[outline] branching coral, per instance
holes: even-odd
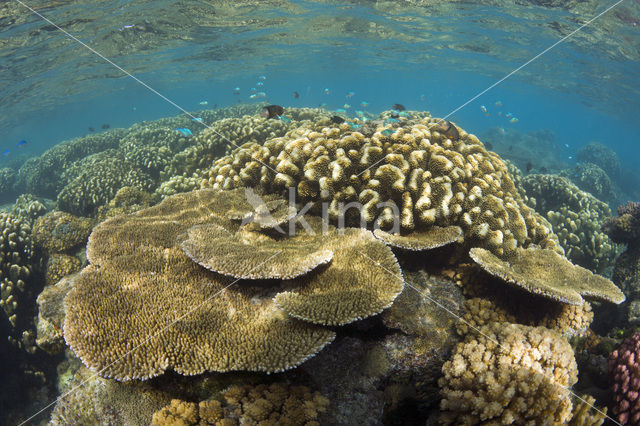
[[[611,214],[609,207],[589,194],[581,190],[566,179],[555,175],[529,175],[523,179],[523,185],[530,202],[538,212],[546,216],[551,224],[567,257],[573,262],[597,272],[602,272],[607,268],[611,266],[618,252],[618,248],[605,233],[601,231],[601,226]]]
[[[446,424],[476,424],[482,422],[497,424],[523,423],[560,424],[572,418],[572,405],[569,388],[577,381],[577,368],[570,345],[558,334],[542,327],[533,327],[504,323],[493,323],[488,326],[482,327],[479,334],[470,334],[455,350],[452,358],[443,365],[444,376],[439,382],[443,397],[441,421]]]
[[[329,400],[318,392],[313,392],[305,386],[292,386],[281,383],[274,383],[270,385],[244,386],[233,386],[222,393],[222,402],[214,399],[202,401],[198,404],[174,399],[169,405],[153,414],[152,424],[157,426],[206,424],[223,426],[246,425],[262,425],[266,426],[285,425],[315,426],[320,424],[317,420],[320,413],[324,412],[329,405]]]

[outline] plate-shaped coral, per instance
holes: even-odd
[[[342,231],[335,231],[321,237],[324,241],[322,247],[335,253],[329,266],[296,279],[296,290],[278,293],[274,300],[284,311],[293,316],[313,323],[329,325],[343,325],[379,313],[390,306],[403,289],[404,282],[399,264],[390,249],[382,242],[376,239],[370,231],[356,228],[349,228]]]
[[[283,240],[275,239],[262,233],[242,230],[234,234],[216,224],[194,226],[187,231],[187,238],[182,242],[181,247],[186,254],[197,263],[206,268],[224,275],[244,279],[285,279],[294,278],[305,274],[319,266],[330,262],[333,256],[333,251],[321,248],[321,239],[306,235],[299,235]]]
[[[624,294],[609,280],[586,269],[573,264],[564,257],[552,250],[536,248],[522,249],[517,249],[517,255],[504,261],[484,248],[471,248],[470,253],[471,258],[487,272],[507,282],[522,288],[532,293],[541,295],[567,304],[580,305],[584,302],[582,296],[618,303],[624,302],[625,298]]]
[[[414,231],[407,235],[392,234],[378,229],[374,230],[374,235],[390,246],[413,251],[431,250],[457,241],[462,238],[463,234],[462,228],[455,226],[442,227],[434,226],[424,230]]]
[[[103,376],[123,380],[154,377],[169,369],[189,375],[210,371],[242,370],[274,372],[294,367],[319,351],[334,338],[334,332],[287,316],[272,302],[273,290],[259,285],[234,284],[233,280],[207,270],[196,264],[180,250],[178,237],[194,225],[206,223],[233,226],[224,216],[225,209],[234,199],[233,193],[204,190],[169,197],[157,206],[131,214],[110,219],[97,226],[89,239],[88,254],[91,264],[80,273],[65,300],[64,336],[67,343],[86,365]]]

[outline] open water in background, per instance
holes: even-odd
[[[189,111],[250,101],[249,92],[261,74],[267,78],[263,87],[269,102],[290,106],[317,106],[325,102],[330,109],[341,108],[346,101],[355,109],[378,112],[399,101],[409,109],[428,110],[435,116],[444,116],[602,11],[615,2],[563,2],[567,7],[540,7],[532,1],[502,2],[431,2],[209,1],[33,1],[25,3]],[[555,132],[562,151],[557,154],[568,159],[580,145],[596,140],[616,150],[627,166],[634,166],[640,144],[640,125],[636,117],[640,108],[640,3],[635,0],[625,0],[594,22],[452,116],[465,130],[477,134],[496,126],[524,131],[549,129]],[[6,1],[0,9],[0,149],[12,152],[0,159],[0,166],[16,155],[38,155],[60,141],[88,133],[89,126],[99,129],[105,122],[116,128],[181,112],[14,1]],[[497,100],[501,100],[503,113],[510,112],[520,120],[514,125],[497,116]],[[29,145],[15,154],[15,144],[25,138]],[[480,109],[483,104],[491,114],[488,118]],[[361,100],[371,103],[366,109],[359,106]],[[350,100],[344,97],[350,90],[356,93]],[[240,95],[233,95],[234,87],[241,87]],[[203,100],[210,102],[206,108],[198,104]]]

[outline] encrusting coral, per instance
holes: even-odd
[[[337,253],[350,243],[356,254],[343,253],[346,259],[365,255],[365,259],[357,265],[331,264],[321,272],[332,279],[307,284],[306,278],[267,285],[263,282],[231,280],[201,267],[184,254],[179,245],[191,227],[206,224],[215,224],[232,233],[240,231],[237,216],[244,211],[253,211],[242,190],[230,191],[201,190],[166,198],[161,204],[132,214],[109,219],[95,228],[87,245],[87,257],[90,263],[74,280],[74,287],[65,299],[64,339],[86,365],[103,375],[121,380],[153,377],[170,368],[181,374],[196,374],[206,371],[244,370],[274,372],[294,367],[319,351],[334,338],[334,332],[290,317],[286,313],[323,324],[345,323],[374,314],[388,306],[402,289],[400,270],[390,250],[369,233],[363,244],[346,240],[335,249]],[[358,266],[371,270],[375,262],[381,262],[397,274],[396,278],[364,273]],[[246,256],[252,258],[252,252],[246,250]],[[248,266],[259,269],[260,263]],[[347,266],[354,272],[342,271]]]
[[[295,187],[300,201],[326,201],[329,218],[335,221],[346,219],[347,224],[364,223],[390,229],[399,216],[399,230],[404,234],[434,226],[460,226],[464,232],[465,243],[488,248],[500,255],[507,255],[519,247],[534,244],[557,249],[557,243],[548,223],[522,202],[504,163],[496,154],[487,151],[476,137],[454,126],[457,136],[452,139],[438,130],[442,120],[426,119],[422,121],[405,121],[402,125],[369,123],[355,131],[347,122],[337,125],[325,120],[297,128],[280,137],[269,140],[262,145],[251,143],[234,150],[232,154],[217,160],[205,177],[202,186],[226,189],[248,186],[258,187],[269,193],[279,193],[286,188]],[[362,211],[356,211],[349,203],[360,203]]]
[[[441,422],[445,424],[511,424],[515,422],[523,424],[561,424],[572,419],[572,405],[569,388],[577,382],[577,368],[571,347],[559,334],[543,327],[534,327],[505,323],[492,323],[481,328],[479,333],[471,333],[457,346],[451,359],[443,364],[442,370],[444,375],[439,382],[443,399],[441,403]]]
[[[547,217],[568,259],[575,263],[599,273],[611,266],[619,250],[610,238],[600,229],[607,217],[611,216],[611,211],[606,204],[580,189],[565,178],[554,175],[531,174],[522,179],[522,183],[529,202],[539,213]]]
[[[244,386],[233,386],[222,393],[222,401],[211,399],[202,401],[198,404],[175,399],[167,406],[153,414],[152,425],[157,426],[182,425],[215,425],[219,426],[252,425],[272,426],[283,425],[319,426],[318,418],[321,413],[325,412],[329,404],[329,400],[317,391],[313,392],[305,386],[294,386],[281,383],[274,383],[270,385]]]

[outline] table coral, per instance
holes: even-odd
[[[573,262],[597,272],[602,272],[612,264],[619,251],[618,247],[601,229],[602,224],[612,214],[608,206],[591,195],[581,190],[566,179],[560,176],[535,174],[524,177],[522,183],[530,204],[534,206],[537,211],[547,217],[564,250],[567,257]]]
[[[278,193],[289,187],[296,187],[299,201],[322,201],[326,206],[328,216],[335,221],[346,219],[347,224],[367,223],[389,229],[399,215],[399,227],[403,234],[433,226],[460,226],[464,232],[465,243],[486,247],[501,255],[513,252],[515,248],[533,243],[553,248],[558,245],[548,223],[522,202],[504,164],[496,154],[487,151],[476,137],[457,127],[459,136],[453,140],[435,130],[442,120],[426,119],[422,121],[404,121],[402,125],[368,124],[355,132],[348,123],[337,125],[325,119],[289,131],[286,136],[272,139],[262,144],[246,144],[216,162],[204,176],[203,186],[226,189],[247,186],[260,187],[267,192]],[[347,209],[348,203],[359,203],[362,209]],[[317,203],[317,209],[324,208]]]
[[[640,424],[640,367],[638,363],[640,356],[640,333],[637,333],[624,341],[619,348],[611,353],[609,361],[609,370],[613,383],[612,388],[614,396],[614,401],[612,411],[620,423],[625,424]]]
[[[476,424],[482,422],[501,424],[521,423],[558,424],[569,421],[572,416],[572,405],[569,388],[577,382],[577,368],[570,345],[557,333],[542,327],[534,327],[505,323],[493,323],[488,326],[482,327],[479,334],[473,333],[457,346],[451,359],[443,364],[442,370],[444,375],[439,382],[443,396],[441,420],[444,424]]]
[[[584,268],[574,265],[565,258],[552,250],[533,248],[526,249],[518,249],[517,255],[507,261],[499,258],[486,249],[478,248],[471,248],[470,253],[471,258],[490,274],[500,278],[511,284],[521,287],[531,293],[542,295],[567,304],[580,305],[584,303],[583,296],[620,304],[625,300],[624,294],[611,281]]]
[[[325,324],[343,323],[378,312],[393,301],[402,288],[400,271],[390,250],[367,230],[353,230],[369,233],[367,241],[377,247],[373,251],[365,244],[358,245],[355,238],[351,244],[358,253],[344,253],[345,259],[364,254],[394,271],[397,277],[383,277],[358,269],[358,265],[374,272],[376,263],[364,257],[362,264],[329,266],[323,272],[331,278],[315,284],[297,280],[271,283],[246,281],[236,282],[201,267],[182,252],[179,237],[194,225],[215,224],[235,233],[240,226],[228,212],[253,211],[242,190],[230,191],[202,190],[166,198],[160,205],[128,215],[112,218],[95,227],[87,247],[87,257],[90,263],[74,281],[74,288],[65,299],[66,313],[64,329],[65,340],[85,364],[106,376],[122,380],[153,377],[170,368],[181,374],[198,374],[204,371],[223,371],[242,370],[275,372],[294,367],[316,353],[334,338],[334,331],[291,318],[287,314],[303,317],[310,311],[322,316],[309,319]],[[339,271],[348,267],[357,273],[350,275]],[[341,317],[343,309],[349,312],[349,320]],[[379,257],[379,252],[388,253],[387,261]],[[348,238],[335,251],[349,244]],[[276,302],[284,307],[287,313],[277,308]],[[246,256],[251,259],[252,251],[246,251]]]

